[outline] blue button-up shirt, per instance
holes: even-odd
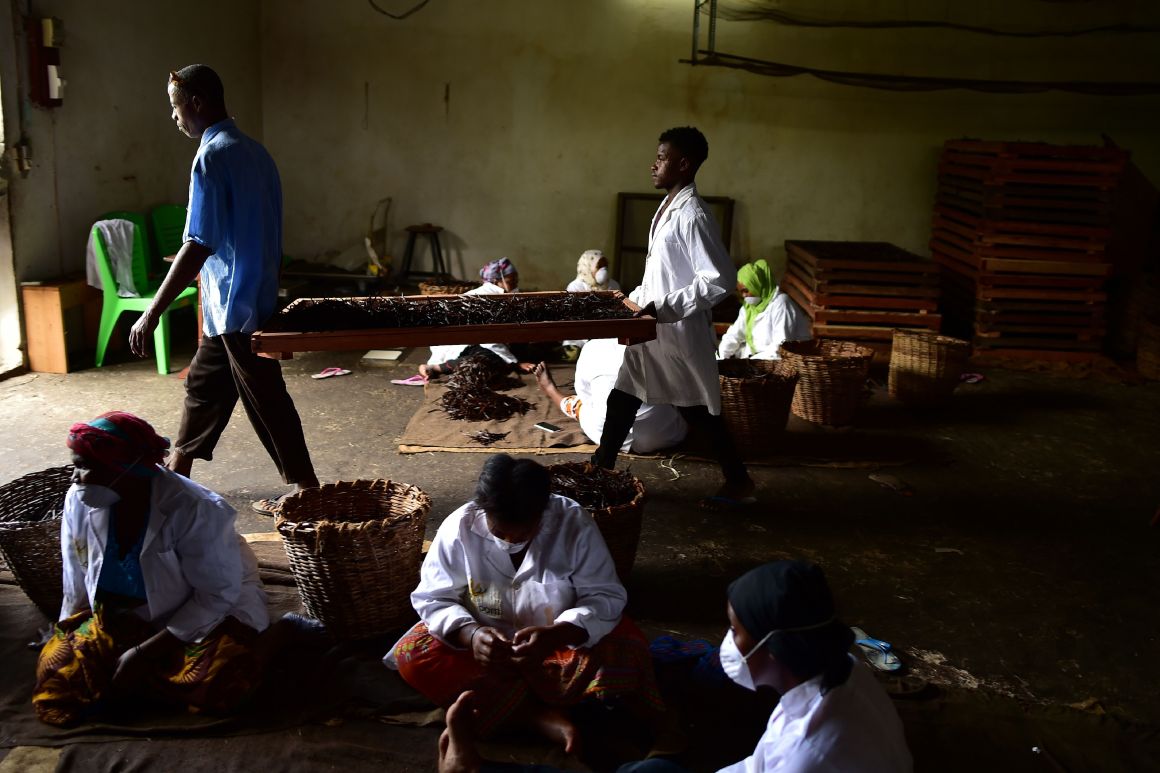
[[[213,250],[200,272],[204,333],[209,336],[239,332],[254,332],[276,311],[278,282],[281,260],[282,195],[279,176],[274,161],[262,145],[241,132],[229,118],[206,128],[192,166],[185,237]]]

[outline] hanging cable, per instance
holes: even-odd
[[[744,70],[765,76],[786,77],[811,75],[822,80],[853,86],[896,91],[928,91],[958,89],[995,93],[1034,93],[1054,90],[1092,95],[1115,96],[1128,96],[1160,93],[1160,82],[1044,81],[992,80],[847,72],[813,68],[702,50],[696,61],[684,60],[680,61],[699,66],[716,66]]]
[[[410,9],[400,14],[396,14],[388,11],[378,6],[374,0],[368,0],[371,7],[377,12],[394,20],[403,20],[410,16],[428,4],[429,0],[422,0]]]
[[[723,3],[717,13],[721,19],[732,21],[770,21],[789,26],[820,28],[885,29],[927,29],[938,28],[996,36],[1028,38],[1061,37],[1074,37],[1103,33],[1131,34],[1160,32],[1160,26],[1121,23],[1071,30],[1019,30],[995,28],[947,21],[925,20],[835,20],[808,17],[773,8],[749,7],[735,8],[733,3]]]

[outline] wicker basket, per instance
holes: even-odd
[[[1146,378],[1154,380],[1160,380],[1160,318],[1152,318],[1141,316],[1138,321],[1137,338],[1137,368],[1140,374]]]
[[[746,360],[731,359],[718,361],[722,413],[728,430],[743,458],[767,453],[772,438],[785,429],[799,376],[791,363],[780,360]]]
[[[420,295],[459,295],[479,287],[479,283],[468,282],[464,280],[459,280],[449,276],[439,276],[419,283]]]
[[[842,426],[850,424],[862,400],[862,391],[874,353],[873,349],[850,342],[825,339],[816,339],[802,342],[786,342],[779,349],[780,357],[794,367],[799,377],[792,404],[792,412],[805,420],[828,426]]]
[[[62,602],[62,564],[60,534],[64,497],[70,486],[73,468],[69,465],[31,473],[0,487],[0,551],[23,591],[47,619],[54,622],[59,618]]]
[[[553,493],[567,493],[556,489],[555,475],[560,472],[588,476],[592,475],[615,476],[622,479],[631,479],[631,487],[635,493],[629,502],[604,508],[588,508],[604,539],[611,555],[618,575],[623,583],[630,576],[636,557],[641,531],[645,499],[645,488],[642,482],[626,472],[602,469],[587,463],[561,463],[546,467],[553,476]]]
[[[970,343],[963,340],[944,336],[928,331],[895,329],[888,378],[888,389],[890,396],[911,404],[937,404],[949,400],[970,357]]]
[[[285,498],[276,521],[298,588],[308,614],[322,622],[329,632],[339,639],[361,639],[385,634],[411,621],[414,615],[409,596],[418,584],[426,519],[432,503],[428,495],[416,487],[387,480],[360,480],[339,482],[297,492]]]

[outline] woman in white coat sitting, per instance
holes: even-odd
[[[566,287],[567,292],[616,291],[621,289],[619,283],[610,276],[609,265],[608,261],[601,250],[585,250],[578,260],[576,277]]]
[[[32,703],[40,720],[56,725],[70,725],[94,712],[109,696],[160,698],[195,711],[230,713],[256,688],[260,670],[256,642],[270,620],[254,554],[235,530],[236,511],[217,494],[161,466],[170,444],[145,421],[128,413],[113,412],[71,427],[68,439],[74,462],[73,485],[66,494],[61,531],[63,567],[63,601],[59,621],[39,657]]]
[[[538,463],[501,454],[490,457],[482,468],[474,498],[443,520],[424,562],[420,582],[410,599],[422,620],[398,641],[385,660],[412,686],[438,705],[449,706],[465,690],[475,690],[479,733],[485,737],[501,727],[525,727],[537,731],[570,752],[576,749],[577,731],[567,711],[584,700],[617,701],[644,714],[661,709],[646,638],[623,613],[627,597],[603,539],[592,517],[572,499],[550,494],[550,473]]]
[[[742,358],[765,359],[779,359],[778,349],[783,342],[809,340],[813,331],[810,319],[788,295],[778,292],[768,265],[763,259],[741,267],[738,271],[737,291],[742,295],[743,303],[737,319],[724,335],[718,348],[717,359]]]
[[[525,372],[531,372],[533,364],[520,362],[505,343],[485,343],[472,345],[456,344],[439,345],[430,347],[430,356],[427,363],[419,367],[420,382],[450,374],[456,367],[461,359],[475,355],[481,355],[512,368]],[[470,295],[490,295],[519,292],[519,276],[515,265],[505,257],[486,263],[480,270],[481,285],[464,294]]]

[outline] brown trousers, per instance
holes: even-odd
[[[253,354],[248,333],[228,333],[213,337],[203,336],[186,377],[186,395],[182,420],[175,446],[177,451],[192,458],[209,460],[239,398],[258,437],[274,462],[284,482],[290,484],[313,481],[314,474],[299,415],[287,391],[279,362]]]

